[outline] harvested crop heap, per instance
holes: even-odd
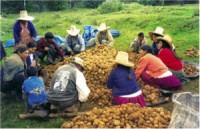
[[[62,128],[148,128],[167,128],[169,124],[171,117],[171,112],[163,109],[164,108],[151,108],[149,107],[145,108],[141,108],[138,104],[134,104],[130,103],[129,104],[125,104],[120,106],[115,106],[107,107],[103,109],[99,109],[95,107],[90,111],[84,113],[74,118],[72,121],[68,122],[64,122],[61,127]]]
[[[189,75],[194,75],[198,74],[199,70],[196,68],[197,67],[189,64],[184,64],[184,73],[185,71],[186,75],[191,76]]]
[[[199,57],[199,51],[197,47],[192,46],[191,48],[190,48],[185,51],[186,57]]]
[[[90,95],[89,96],[89,101],[94,103],[98,103],[100,105],[106,105],[110,106],[112,102],[111,90],[110,90],[106,87],[106,83],[109,75],[111,71],[115,66],[113,60],[114,60],[117,53],[117,50],[108,46],[104,44],[97,46],[87,50],[77,55],[76,55],[84,60],[85,71],[83,72],[85,76],[88,85],[91,91]],[[146,100],[146,101],[151,102],[154,104],[158,103],[159,95],[159,90],[153,87],[148,86],[143,83],[139,84],[143,90],[144,87],[144,93],[143,93]],[[72,59],[72,57],[67,57],[64,62],[59,62],[58,64],[45,66],[45,69],[48,71],[49,75],[49,79],[47,89],[48,89],[50,85],[51,79],[54,73],[58,68],[60,66],[65,64],[69,64]],[[136,54],[129,52],[129,60],[130,60],[135,63],[134,70],[137,66],[137,63],[139,59],[139,54]]]
[[[76,55],[84,60],[84,63],[85,69],[83,73],[84,74],[88,85],[91,91],[89,98],[90,101],[96,103],[97,103],[100,105],[111,105],[112,100],[111,91],[106,87],[106,83],[109,75],[114,66],[115,63],[112,61],[114,60],[117,53],[117,50],[110,47],[104,44],[97,46],[87,50],[77,55]],[[59,66],[70,63],[72,57],[68,57],[70,58],[65,59],[65,61],[60,63],[56,65],[50,65],[45,67],[46,70],[48,70],[50,78],[48,79],[51,79],[54,73],[57,69]],[[50,81],[52,80],[49,80],[49,84],[50,86]]]

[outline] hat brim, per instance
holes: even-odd
[[[150,33],[162,36],[164,36],[164,34],[162,34],[155,32],[150,32]]]
[[[134,63],[133,63],[129,61],[126,63],[115,60],[113,60],[114,62],[128,67],[132,67],[130,68],[134,67]]]
[[[98,31],[103,31],[109,29],[111,27],[108,27],[104,28],[97,28]]]
[[[26,17],[23,18],[23,17],[18,18],[18,20],[31,21],[35,20],[34,19],[34,17],[28,16]]]
[[[81,64],[75,61],[72,61],[72,62],[77,64],[81,66],[83,71],[84,70],[86,69],[84,67],[83,64]]]
[[[72,32],[71,30],[67,30],[67,33],[71,35],[71,36],[75,36],[79,34],[80,30],[81,29],[77,29],[77,30]]]
[[[167,40],[163,38],[165,37],[157,37],[157,40],[162,40],[166,42],[170,47],[171,50],[172,48],[172,44]]]

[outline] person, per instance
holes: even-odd
[[[152,50],[154,55],[157,55],[158,54],[157,41],[158,43],[157,38],[158,37],[163,37],[164,36],[163,31],[164,33],[164,28],[160,27],[158,27],[154,30],[156,31],[149,32],[150,39],[151,37],[153,42],[152,45]]]
[[[65,53],[65,55],[74,55],[79,53],[85,50],[85,45],[84,40],[80,34],[79,35],[80,29],[77,29],[75,25],[72,25],[70,30],[67,30],[68,34],[66,41],[66,43],[61,44],[61,48]]]
[[[181,82],[173,75],[171,71],[169,71],[166,65],[157,57],[152,54],[152,49],[149,45],[146,45],[142,46],[139,52],[140,56],[141,56],[138,62],[138,66],[136,70],[136,79],[139,80],[140,76],[145,83],[155,87],[158,88],[164,89],[168,89],[172,88],[176,89],[181,87]]]
[[[15,44],[14,47],[14,51],[15,51],[18,45],[21,44],[27,45],[29,42],[33,42],[35,39],[37,35],[37,33],[33,23],[31,21],[35,20],[34,19],[34,17],[28,15],[27,11],[26,10],[22,10],[21,12],[20,10],[20,16],[14,24],[13,27],[13,32]]]
[[[41,108],[42,109],[44,104],[47,103],[46,91],[45,89],[44,82],[38,77],[37,76],[37,69],[35,67],[31,66],[27,69],[28,80],[27,78],[23,83],[22,89],[23,95],[23,99],[27,105],[28,111],[30,112],[31,110],[31,112],[37,107]]]
[[[189,79],[187,78],[185,73],[183,69],[183,64],[179,57],[176,55],[172,49],[173,48],[172,45],[172,38],[168,35],[163,36],[165,37],[157,37],[158,42],[157,47],[158,45],[158,49],[159,51],[157,56],[163,61],[163,62],[173,74],[174,75],[179,79],[182,84],[187,83],[185,82],[189,82]]]
[[[6,57],[6,53],[4,47],[3,48],[3,44],[0,40],[0,48],[1,52],[0,57],[1,60]]]
[[[86,46],[87,48],[94,47],[96,45],[98,45],[104,43],[110,45],[108,46],[113,46],[114,42],[114,41],[113,37],[108,29],[111,27],[107,27],[105,23],[101,23],[99,27],[98,28],[97,27],[98,31],[95,37],[96,38],[91,38]]]
[[[28,68],[29,67],[31,66],[36,67],[37,65],[37,57],[35,53],[36,49],[36,43],[34,42],[29,42],[27,45],[27,46],[29,53],[29,54],[26,60]]]
[[[64,55],[63,53],[54,40],[53,41],[54,36],[52,32],[47,32],[44,37],[41,37],[37,42],[37,46],[36,51],[37,57],[41,59],[42,62],[44,62],[45,55],[46,57],[47,55],[47,63],[51,64],[55,64],[59,61],[63,61],[64,59]]]
[[[134,40],[130,45],[131,48],[133,48],[133,52],[139,53],[139,49],[142,48],[140,47],[147,44],[147,40],[144,38],[144,34],[145,33],[141,32],[138,34],[138,38],[134,39]]]
[[[117,68],[116,68],[113,70],[111,72],[108,79],[107,83],[107,87],[110,89],[112,89],[112,93],[113,99],[116,105],[119,105],[129,103],[136,103],[140,104],[141,107],[145,107],[146,105],[142,92],[138,84],[137,84],[134,71],[130,68],[134,67],[134,64],[128,61],[128,53],[119,51],[114,61],[117,63]]]
[[[71,62],[70,64],[61,66],[58,69],[54,74],[52,78],[50,89],[47,91],[47,95],[48,103],[49,101],[52,105],[51,106],[51,110],[57,110],[57,112],[61,111],[72,112],[76,112],[80,106],[80,102],[84,102],[88,100],[88,98],[90,91],[86,83],[86,80],[82,72],[84,70],[83,61],[82,59],[78,57],[74,57]]]
[[[10,57],[6,58],[3,67],[4,74],[3,78],[3,82],[1,86],[1,92],[6,93],[7,93],[11,91],[16,91],[18,99],[21,100],[22,100],[22,85],[24,81],[27,77],[26,73],[27,67],[26,59],[28,56],[28,50],[26,46],[24,45],[19,45],[16,50]]]

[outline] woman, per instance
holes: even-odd
[[[28,16],[28,14],[26,10],[22,10],[24,11],[20,11],[20,18],[18,18],[18,19],[15,23],[13,27],[13,32],[15,43],[14,50],[16,50],[16,48],[19,44],[23,44],[26,45],[30,42],[33,42],[34,41],[36,36],[37,36],[36,30],[32,22],[30,21],[34,20],[34,17]]]
[[[29,53],[29,54],[26,60],[28,68],[29,67],[31,66],[36,67],[37,65],[36,59],[37,60],[35,52],[36,50],[36,43],[34,42],[29,42],[27,45]]]
[[[107,83],[107,87],[110,89],[112,89],[112,94],[115,104],[119,105],[129,103],[136,103],[140,104],[141,107],[145,107],[146,105],[142,92],[138,84],[137,84],[134,71],[131,69],[134,65],[134,64],[128,61],[128,53],[124,52],[118,52],[115,61],[117,64],[117,68],[116,68],[112,71],[110,75]]]
[[[183,68],[183,64],[182,62],[176,55],[172,50],[172,38],[168,35],[163,36],[165,37],[159,37],[157,38],[158,42],[157,46],[159,51],[157,56],[158,56],[169,69],[173,74],[174,75],[180,80],[183,85],[184,83],[189,81],[189,79],[187,79],[186,74],[184,72]]]
[[[19,45],[17,49],[10,57],[6,58],[5,62],[3,66],[4,74],[3,79],[3,83],[1,87],[1,91],[5,93],[8,92],[12,91],[16,91],[18,98],[22,100],[22,85],[25,79],[27,78],[26,73],[27,66],[26,61],[27,56],[28,58],[28,50],[26,46],[24,45]]]
[[[152,49],[149,45],[146,45],[142,46],[139,52],[141,57],[139,60],[137,69],[136,70],[136,78],[137,80],[141,77],[142,80],[146,83],[157,88],[167,89],[172,88],[178,88],[181,86],[181,82],[169,71],[166,65],[157,57],[152,54]]]

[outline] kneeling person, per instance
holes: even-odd
[[[35,67],[31,66],[27,69],[27,73],[29,77],[28,79],[24,81],[22,89],[23,94],[23,98],[26,103],[27,103],[28,109],[34,110],[34,108],[39,107],[43,108],[45,102],[46,104],[47,100],[46,93],[44,83],[38,76],[37,78],[37,69]]]
[[[83,61],[81,58],[77,57],[75,57],[71,62],[70,64],[59,67],[57,71],[54,74],[51,82],[51,86],[47,94],[48,101],[53,105],[57,107],[56,109],[57,109],[60,111],[74,112],[78,110],[79,102],[83,102],[87,101],[90,91],[86,83],[86,80],[82,72],[84,68],[83,65]],[[51,110],[52,108],[54,106],[51,106]]]

